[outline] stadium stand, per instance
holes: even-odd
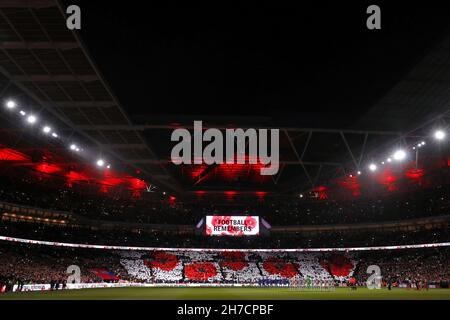
[[[84,217],[100,220],[160,224],[196,224],[204,215],[222,211],[247,212],[252,212],[280,225],[286,224],[307,225],[346,223],[377,222],[389,220],[409,219],[424,217],[431,217],[448,214],[450,207],[450,186],[446,184],[439,184],[431,187],[379,196],[350,200],[301,201],[297,200],[264,202],[251,205],[231,206],[219,206],[206,203],[185,203],[169,204],[162,201],[151,201],[144,199],[134,199],[128,196],[120,196],[85,193],[82,189],[78,191],[63,186],[57,187],[35,188],[37,181],[33,181],[28,178],[21,179],[9,177],[1,177],[0,189],[0,200],[25,205],[74,213]],[[13,184],[14,188],[1,188]]]

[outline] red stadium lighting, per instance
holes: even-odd
[[[8,148],[0,148],[0,161],[29,161],[29,158],[24,154],[16,150]]]
[[[41,163],[36,166],[36,170],[39,172],[46,174],[53,174],[61,171],[61,168],[59,166],[52,164],[45,163]]]

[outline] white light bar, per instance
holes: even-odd
[[[84,244],[68,243],[34,240],[2,236],[0,236],[0,241],[6,241],[31,244],[52,246],[65,247],[85,248],[92,249],[115,250],[146,251],[182,251],[205,252],[284,252],[322,252],[345,251],[367,251],[390,250],[411,249],[445,247],[450,247],[450,242],[424,244],[402,245],[386,246],[364,247],[331,248],[307,248],[285,249],[222,249],[200,248],[171,248],[149,247],[109,246],[111,245],[94,245]]]

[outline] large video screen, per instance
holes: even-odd
[[[259,235],[259,216],[206,216],[206,234],[214,236],[248,236]]]

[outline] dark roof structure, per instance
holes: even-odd
[[[175,166],[170,161],[170,135],[173,129],[181,126],[190,127],[197,118],[184,116],[150,117],[142,116],[130,117],[121,105],[97,67],[78,34],[65,28],[65,12],[57,0],[1,0],[0,5],[0,95],[2,99],[12,96],[27,103],[38,112],[58,121],[59,131],[83,141],[100,154],[106,154],[122,165],[140,171],[157,185],[181,194],[199,190],[222,191],[237,188],[252,191],[259,190],[280,193],[309,189],[347,172],[354,172],[365,166],[375,151],[384,146],[407,145],[428,134],[429,128],[438,123],[448,126],[446,121],[450,116],[450,37],[442,42],[420,62],[358,122],[344,128],[334,127],[323,128],[317,124],[309,126],[300,125],[288,115],[281,119],[233,117],[202,117],[205,127],[232,128],[280,128],[280,171],[276,176],[260,179],[252,174],[253,169],[248,165],[237,167],[215,166],[204,168],[187,165]],[[13,130],[14,125],[6,125],[2,127]]]

